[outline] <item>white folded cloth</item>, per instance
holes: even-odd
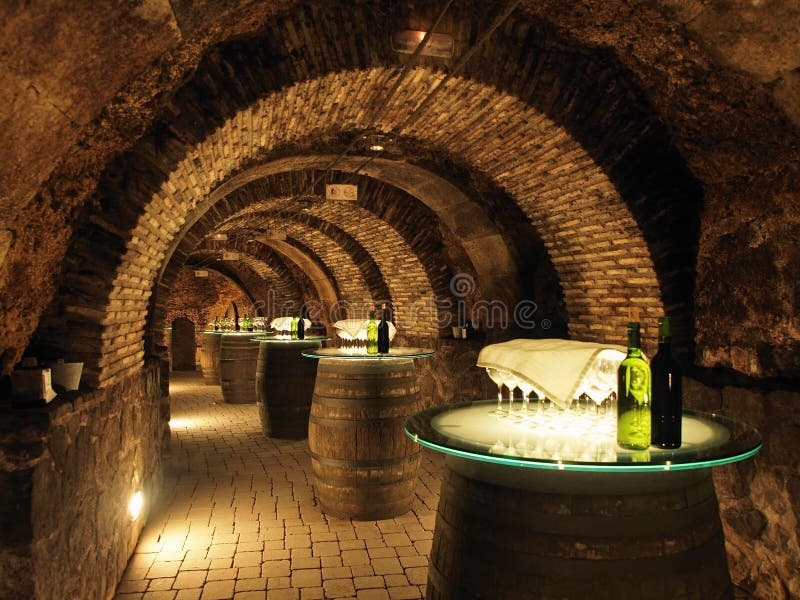
[[[567,408],[577,396],[594,389],[599,384],[610,385],[612,390],[616,387],[616,370],[627,353],[627,348],[618,345],[557,339],[515,339],[507,342],[489,345],[482,349],[477,360],[477,366],[507,372],[528,382],[538,394],[542,393],[561,408]],[[608,359],[612,366],[606,365],[601,369],[594,365],[595,361],[603,358]],[[613,371],[611,380],[608,376],[609,371]]]
[[[278,331],[287,331],[291,330],[291,324],[294,317],[278,317],[273,319],[270,325],[271,328]],[[309,319],[304,319],[304,324],[306,329],[310,328],[313,325]]]
[[[346,319],[337,321],[333,324],[337,334],[341,339],[352,340],[366,340],[367,334],[367,326],[370,320],[356,319]],[[389,336],[390,342],[395,336],[397,330],[393,323],[389,322]]]

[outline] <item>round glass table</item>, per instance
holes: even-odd
[[[604,417],[567,411],[497,410],[497,401],[482,401],[429,409],[412,415],[404,425],[409,439],[447,455],[428,574],[428,597],[443,598],[732,598],[732,589],[711,468],[751,458],[761,449],[761,436],[752,426],[718,415],[686,410],[683,417],[683,445],[671,451],[653,447],[639,453],[617,447],[613,415]]]
[[[419,409],[419,390],[414,359],[431,357],[434,351],[422,348],[392,347],[389,353],[376,355],[354,354],[349,349],[329,348],[303,351],[303,356],[319,360],[309,420],[308,436],[316,491],[323,512],[337,517],[367,520],[386,519],[406,513],[411,509],[420,461],[420,447],[406,437],[403,428],[405,420]]]
[[[308,336],[302,339],[294,339],[284,336],[254,337],[253,341],[258,345],[257,362],[254,370],[256,399],[262,430],[267,437],[285,439],[305,439],[308,434],[308,423],[317,368],[317,361],[306,360],[301,353],[305,351],[315,351],[321,348],[322,343],[331,339],[323,336]]]

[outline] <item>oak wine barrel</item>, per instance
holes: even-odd
[[[255,380],[259,343],[252,340],[253,333],[226,333],[221,335],[219,358],[219,375],[223,401],[232,404],[256,403]]]
[[[367,520],[391,518],[409,511],[413,502],[420,459],[420,448],[404,434],[404,420],[419,409],[419,394],[414,363],[411,359],[385,360],[344,360],[326,359],[319,362],[309,422],[309,440],[316,491],[323,512],[337,517]]]
[[[629,475],[645,482],[636,489],[627,488],[624,480],[611,481],[607,474],[548,472],[521,468],[505,482],[489,481],[468,471],[467,461],[449,457],[442,484],[430,560],[426,592],[428,600],[509,598],[530,599],[547,598],[584,599],[685,598],[699,600],[733,598],[716,495],[709,470]],[[583,490],[558,489],[560,482],[551,489],[515,489],[518,479],[527,476],[539,478],[583,479]],[[671,478],[675,485],[663,486],[664,478]],[[511,468],[494,465],[482,470]]]
[[[302,357],[301,352],[320,347],[321,342],[317,341],[304,342],[295,340],[290,343],[284,344],[279,341],[260,343],[258,354],[256,374],[256,393],[260,419],[263,431],[267,437],[286,439],[305,439],[308,434],[308,425],[317,368],[317,359]]]
[[[203,382],[207,385],[219,385],[219,356],[220,344],[222,335],[215,332],[203,332],[201,335],[201,353],[200,353]]]

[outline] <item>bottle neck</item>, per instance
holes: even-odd
[[[629,324],[628,329],[628,356],[634,356],[636,357],[641,356],[641,351],[640,330],[638,324]]]

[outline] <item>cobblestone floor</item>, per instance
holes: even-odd
[[[423,598],[443,461],[440,455],[424,449],[413,511],[394,519],[378,521],[341,520],[323,514],[315,501],[308,442],[266,439],[261,431],[256,405],[223,405],[219,387],[204,385],[199,373],[171,373],[171,446],[164,462],[165,480],[159,505],[154,507],[118,589],[114,600],[222,600],[356,598],[363,600]]]

